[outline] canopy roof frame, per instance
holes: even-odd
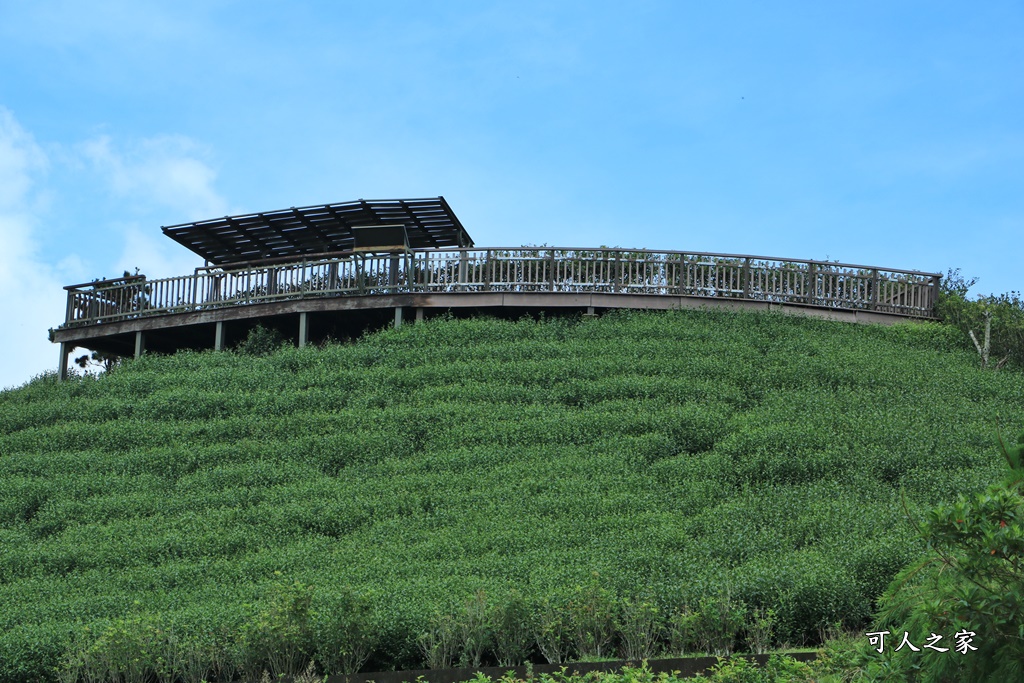
[[[301,207],[239,215],[162,227],[163,233],[205,259],[208,264],[249,263],[282,257],[314,255],[349,250],[354,246],[353,227],[400,224],[406,226],[410,248],[473,247],[473,241],[442,195],[435,198],[376,200],[368,200]]]

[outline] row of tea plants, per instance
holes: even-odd
[[[373,608],[373,597],[349,590],[324,593],[302,583],[275,583],[250,618],[204,632],[189,630],[140,611],[104,624],[77,627],[56,671],[61,682],[121,680],[125,683],[254,680],[266,672],[274,679],[310,672],[310,666],[326,674],[349,674],[358,672],[381,643],[382,625]],[[637,662],[654,657],[699,654],[731,655],[739,642],[755,653],[765,653],[773,641],[774,612],[748,609],[726,593],[705,597],[694,608],[684,605],[663,616],[656,604],[636,598],[617,599],[594,575],[587,585],[578,587],[564,600],[531,601],[515,590],[494,603],[482,590],[463,602],[457,612],[433,614],[417,640],[423,655],[423,666],[436,669],[457,666],[514,666],[529,662],[560,663],[618,658]]]
[[[177,634],[236,634],[256,619],[281,576],[316,588],[310,610],[345,586],[371,601],[377,643],[364,667],[377,670],[420,666],[432,619],[460,614],[465,599],[482,590],[495,608],[517,589],[530,605],[567,603],[575,586],[586,586],[594,570],[612,595],[656,606],[660,619],[728,592],[730,600],[773,613],[776,642],[817,643],[820,629],[842,619],[847,628],[864,627],[890,579],[927,549],[905,523],[904,502],[915,513],[985,487],[999,463],[990,446],[998,424],[1024,424],[1024,384],[1015,372],[984,372],[955,329],[935,324],[871,327],[779,316],[697,311],[611,315],[581,320],[435,320],[375,334],[357,342],[253,355],[214,353],[143,356],[103,376],[58,383],[48,376],[0,395],[0,683],[50,680],[73,636],[88,627],[94,636],[71,648],[79,652],[119,619],[155,619],[154,628]]]

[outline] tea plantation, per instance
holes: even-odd
[[[986,486],[1002,472],[995,435],[1024,428],[1024,378],[1018,371],[982,371],[955,329],[935,324],[864,326],[776,315],[697,312],[609,314],[595,319],[439,319],[377,333],[351,344],[277,351],[264,357],[227,352],[143,357],[102,376],[59,383],[50,375],[0,394],[0,682],[66,680],[76,652],[113,652],[141,632],[174,633],[206,653],[205,676],[243,676],[248,661],[272,668],[260,638],[314,638],[306,648],[323,665],[360,629],[373,631],[363,670],[422,667],[431,657],[445,615],[472,613],[472,604],[522,604],[526,615],[549,614],[537,635],[548,637],[563,624],[566,658],[598,643],[598,631],[582,635],[550,610],[583,613],[584,596],[649,610],[667,625],[703,605],[736,605],[773,618],[772,645],[816,643],[823,628],[865,626],[877,598],[898,571],[924,551],[907,517]],[[503,663],[499,646],[464,642],[466,659]],[[531,639],[519,656],[545,662],[546,653]],[[628,646],[620,630],[607,638],[606,652]],[[687,645],[658,627],[664,649]],[[181,667],[160,680],[185,680]]]

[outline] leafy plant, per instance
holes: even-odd
[[[775,609],[759,607],[749,611],[744,626],[745,639],[749,650],[756,654],[763,654],[768,651],[774,638],[777,619]]]
[[[427,630],[420,635],[417,642],[425,660],[427,667],[431,669],[442,669],[451,668],[458,649],[460,635],[460,626],[457,618],[454,614],[437,611],[431,616]]]
[[[911,678],[924,681],[963,680],[1018,680],[1024,673],[1024,641],[1021,636],[1021,615],[1024,611],[1024,567],[1019,560],[1024,553],[1024,431],[1015,443],[1007,444],[1000,439],[1000,450],[1009,470],[999,483],[974,496],[962,496],[954,503],[932,509],[919,530],[932,552],[900,573],[883,598],[876,628],[890,627],[895,632],[906,632],[923,644],[931,634],[944,634],[951,656],[922,657],[912,665],[919,673]],[[958,653],[953,651],[967,642]]]
[[[977,283],[977,278],[967,279],[960,275],[959,269],[950,270],[943,282],[936,308],[937,315],[946,323],[955,327],[962,332],[963,345],[977,347],[984,368],[992,358],[994,367],[999,368],[1009,363],[1018,368],[1024,367],[1024,300],[1017,291],[999,295],[978,296],[973,300],[967,298],[968,290]],[[984,329],[984,345],[978,340]]]
[[[314,640],[310,611],[312,599],[312,587],[298,580],[287,584],[279,579],[270,587],[266,606],[258,612],[254,620],[245,624],[240,635],[239,644],[243,651],[243,670],[251,676],[257,676],[265,666],[273,677],[293,677],[303,672],[312,661]]]
[[[538,649],[549,664],[560,664],[567,661],[570,651],[570,626],[564,606],[561,602],[552,596],[547,596],[538,603],[536,611],[532,620],[534,638]]]
[[[483,590],[477,590],[472,597],[464,601],[458,616],[458,624],[462,653],[462,666],[480,667],[484,651],[491,646],[492,638],[492,626],[490,620],[490,611],[486,594]]]
[[[322,665],[325,674],[356,674],[369,657],[378,641],[379,624],[375,620],[370,596],[358,593],[350,585],[330,591],[327,595],[314,595],[312,617],[317,662]]]
[[[700,645],[698,631],[701,615],[684,604],[673,611],[669,617],[667,625],[668,637],[668,651],[674,656],[680,657],[693,652]]]
[[[577,587],[567,605],[574,643],[581,658],[601,657],[607,655],[615,634],[614,626],[616,618],[616,601],[611,592],[602,586],[599,573],[592,571],[590,579],[585,585]]]
[[[236,348],[238,353],[250,356],[266,356],[280,349],[285,342],[285,338],[277,329],[264,327],[263,325],[258,324],[249,330],[245,339]]]
[[[656,656],[663,634],[663,630],[660,613],[656,604],[637,598],[620,600],[616,615],[615,622],[621,645],[621,654],[626,660],[637,661]]]
[[[737,638],[743,627],[747,608],[744,603],[733,598],[729,590],[725,589],[717,593],[701,597],[697,611],[698,617],[695,629],[701,650],[713,653],[717,656],[729,656],[733,651]]]
[[[493,644],[498,667],[516,666],[524,662],[530,653],[532,642],[530,622],[533,617],[530,606],[520,590],[511,589],[503,600],[491,606],[490,622],[493,626]]]

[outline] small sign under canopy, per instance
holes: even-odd
[[[410,250],[406,225],[353,226],[352,230],[354,241],[353,252],[402,252]]]

